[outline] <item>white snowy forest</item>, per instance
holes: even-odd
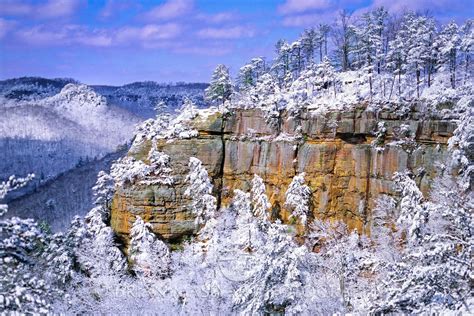
[[[0,310],[6,313],[45,314],[109,314],[224,315],[230,314],[269,315],[464,314],[474,313],[472,256],[473,242],[474,127],[473,68],[474,20],[441,24],[430,16],[410,12],[394,16],[381,7],[356,17],[342,10],[333,26],[324,24],[305,30],[295,42],[278,41],[273,58],[256,57],[239,69],[234,81],[225,65],[218,65],[205,92],[210,109],[200,109],[187,97],[176,115],[169,114],[163,101],[156,105],[156,117],[145,121],[137,128],[131,148],[146,140],[168,140],[192,138],[198,135],[189,122],[200,113],[218,111],[225,114],[238,109],[259,108],[270,124],[279,120],[282,110],[297,118],[305,110],[314,113],[345,111],[363,103],[374,112],[388,108],[403,114],[416,107],[423,111],[456,120],[457,127],[449,141],[449,160],[438,162],[439,173],[429,194],[423,194],[409,172],[398,172],[392,176],[400,197],[382,196],[376,202],[376,215],[369,236],[348,228],[343,222],[322,220],[309,216],[311,192],[303,173],[296,175],[285,190],[286,206],[292,211],[290,224],[270,220],[271,204],[262,178],[255,174],[249,191],[234,190],[230,207],[219,208],[208,172],[198,158],[189,159],[186,195],[192,202],[189,207],[195,217],[196,235],[173,248],[151,230],[151,225],[137,215],[130,232],[130,241],[126,251],[110,226],[111,201],[117,188],[127,183],[174,185],[169,156],[152,147],[148,155],[149,164],[127,157],[117,160],[108,171],[99,172],[94,190],[95,205],[85,217],[76,217],[67,231],[53,234],[43,225],[32,220],[15,217],[0,220]],[[21,177],[12,176],[0,184],[0,201],[10,192],[24,186],[36,176],[31,174]],[[297,224],[305,228],[304,238],[297,238]],[[376,138],[384,136],[382,124],[374,133]],[[1,204],[1,216],[8,211],[8,205]]]

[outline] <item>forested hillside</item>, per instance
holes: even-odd
[[[109,173],[100,171],[94,189],[94,206],[85,217],[74,218],[68,231],[54,235],[34,221],[14,217],[0,221],[0,285],[0,307],[6,310],[23,313],[238,314],[262,315],[471,314],[474,309],[472,282],[474,150],[473,51],[474,30],[471,19],[460,25],[453,22],[442,24],[427,15],[409,12],[397,17],[380,8],[353,17],[343,10],[334,25],[321,25],[304,31],[295,42],[277,41],[275,55],[271,58],[256,57],[240,69],[234,81],[226,65],[218,65],[204,94],[211,107],[202,110],[189,98],[184,98],[178,114],[172,116],[163,102],[156,107],[157,115],[139,125],[128,153],[113,164]],[[32,181],[28,178],[11,178],[0,185],[0,198]],[[8,212],[8,205],[0,205],[0,213]],[[98,128],[109,122],[97,121]]]

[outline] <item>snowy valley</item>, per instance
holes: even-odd
[[[120,87],[84,85],[69,79],[20,78],[0,82],[0,202],[0,312],[24,314],[291,315],[325,315],[472,314],[474,310],[472,256],[473,244],[474,176],[473,21],[440,23],[429,16],[408,11],[398,17],[379,7],[354,17],[342,10],[334,24],[305,29],[295,41],[278,40],[272,58],[254,57],[233,75],[226,65],[217,65],[208,84],[139,82]]]

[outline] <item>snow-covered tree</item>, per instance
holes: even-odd
[[[286,77],[290,70],[290,64],[291,48],[287,41],[283,40],[278,40],[275,46],[276,57],[272,66],[271,70],[274,74],[277,81],[280,87],[283,85],[285,77]]]
[[[30,174],[23,178],[17,178],[14,176],[10,176],[8,180],[6,181],[2,181],[0,184],[0,201],[5,198],[8,193],[9,192],[18,189],[27,185],[29,181],[33,179],[35,175],[34,174]],[[8,206],[5,204],[0,204],[0,217],[8,211]]]
[[[335,54],[337,58],[336,60],[340,65],[343,71],[351,70],[352,56],[354,49],[354,43],[355,33],[354,28],[351,21],[351,15],[345,10],[339,12],[339,16],[337,20],[336,25],[333,32],[333,36],[335,47]]]
[[[188,166],[190,170],[186,178],[188,186],[184,194],[192,200],[191,208],[193,213],[195,216],[195,222],[197,226],[204,224],[209,220],[215,217],[217,206],[217,200],[212,194],[213,187],[207,172],[203,166],[201,161],[195,157],[191,157]]]
[[[100,171],[97,176],[97,180],[95,186],[92,188],[95,200],[94,204],[98,205],[102,205],[106,207],[109,207],[115,191],[114,184],[114,178],[104,171]]]
[[[229,73],[229,69],[225,65],[219,64],[213,72],[209,87],[205,90],[206,94],[206,97],[210,102],[218,104],[224,104],[228,100],[229,100],[232,93],[232,85]]]
[[[36,313],[50,313],[52,309],[52,303],[54,295],[57,294],[54,290],[50,288],[50,284],[42,277],[41,273],[44,268],[39,263],[38,257],[40,256],[41,248],[45,242],[45,237],[37,225],[32,219],[26,220],[14,217],[0,222],[0,230],[2,237],[0,240],[0,271],[1,275],[0,280],[0,309],[5,313],[19,314]]]
[[[150,174],[151,172],[149,183],[168,185],[171,185],[175,182],[171,174],[173,169],[170,166],[170,157],[157,149],[154,145],[150,150],[147,158],[150,164]]]
[[[459,170],[460,175],[459,180],[461,183],[461,187],[466,191],[472,190],[474,186],[474,158],[472,154],[472,149],[474,145],[474,109],[473,109],[471,97],[467,96],[458,102],[458,108],[462,111],[459,118],[458,125],[452,136],[449,140],[449,148],[452,153],[451,165]]]
[[[301,37],[302,48],[304,56],[306,60],[306,64],[309,65],[309,64],[314,62],[314,56],[316,49],[317,43],[318,45],[319,36],[318,32],[313,28],[309,28],[311,29],[306,29],[303,33]]]
[[[265,68],[265,61],[262,57],[252,58],[251,62],[243,66],[239,70],[239,72],[237,77],[237,81],[239,89],[243,90],[247,90],[255,86],[257,82],[264,73],[266,69]]]
[[[442,70],[446,70],[449,72],[450,76],[451,87],[454,89],[456,86],[456,73],[458,62],[458,53],[460,49],[461,39],[459,35],[459,27],[455,22],[451,22],[444,26],[439,35],[438,39],[440,50],[440,62]]]
[[[161,100],[154,106],[155,114],[156,112],[156,117],[158,117],[166,112],[166,111],[168,107],[166,103],[167,102],[165,102]]]
[[[265,185],[262,178],[255,174],[252,180],[251,195],[252,202],[253,206],[253,213],[259,220],[263,224],[267,223],[269,218],[268,213],[271,206],[268,198],[266,194],[266,190]]]
[[[272,126],[276,126],[277,122],[280,115],[280,110],[284,109],[286,105],[285,101],[282,97],[280,88],[277,81],[270,74],[266,73],[260,79],[257,83],[256,87],[252,91],[252,100],[256,107],[262,110],[266,119],[267,123]]]
[[[316,75],[317,76],[316,87],[320,90],[328,90],[331,85],[333,86],[334,96],[336,96],[336,74],[335,70],[331,64],[331,62],[328,57],[324,56],[322,63],[317,66]]]
[[[254,268],[249,279],[245,281],[235,292],[233,296],[234,309],[245,314],[257,314],[274,313],[297,314],[301,313],[307,310],[304,299],[304,295],[305,283],[308,277],[305,264],[307,253],[306,247],[302,246],[298,247],[287,232],[287,227],[277,222],[270,225],[268,232],[266,243],[259,258],[259,262]]]
[[[328,36],[331,30],[331,28],[328,24],[322,23],[318,25],[318,30],[317,32],[318,36],[317,41],[319,48],[319,61],[321,62],[323,61],[323,57],[328,56]]]
[[[383,37],[388,12],[382,7],[366,13],[362,14],[362,24],[357,28],[355,30],[358,42],[358,46],[355,52],[359,57],[358,65],[362,70],[367,72],[368,80],[369,78],[370,95],[373,95],[373,79],[374,68],[376,73],[380,74],[382,65],[384,61],[383,46]]]
[[[300,74],[303,68],[304,63],[302,49],[302,45],[301,41],[297,40],[298,41],[293,42],[290,47],[290,66],[291,72],[293,75],[293,77],[297,78]]]
[[[239,248],[248,252],[253,252],[260,248],[265,242],[265,235],[260,226],[257,219],[254,215],[251,204],[250,194],[239,190],[234,190],[234,197],[232,201],[232,207],[237,213],[235,229],[235,241]]]
[[[151,230],[151,224],[144,222],[138,215],[130,231],[130,242],[129,253],[132,269],[137,275],[144,277],[164,278],[169,275],[170,253],[167,245],[163,241],[159,240],[155,234]]]
[[[340,299],[337,306],[333,306],[335,312],[344,313],[351,312],[355,306],[362,305],[365,298],[363,293],[368,289],[367,280],[360,278],[360,274],[365,268],[366,263],[370,261],[370,252],[367,241],[355,231],[350,231],[346,225],[339,221],[332,223],[317,220],[312,223],[308,234],[307,243],[310,249],[318,251],[316,267],[322,273],[330,275],[332,280],[330,286],[336,287],[337,292]]]
[[[153,145],[147,157],[148,163],[141,161],[129,156],[119,159],[112,165],[110,175],[114,180],[116,185],[121,186],[128,184],[133,184],[137,183],[146,184],[153,184],[172,185],[174,180],[171,174],[172,170],[170,166],[170,157],[167,155],[161,152]]]
[[[461,28],[461,34],[460,51],[463,55],[464,73],[464,84],[466,84],[471,76],[471,61],[473,52],[474,44],[474,19],[468,19]]]
[[[285,202],[285,206],[289,207],[292,212],[289,218],[295,218],[300,220],[301,224],[306,225],[308,216],[310,212],[311,194],[311,190],[305,183],[304,175],[306,174],[302,173],[293,177],[293,178],[285,194],[286,201]]]
[[[140,160],[136,160],[135,158],[127,156],[119,159],[112,165],[110,174],[114,178],[116,185],[121,186],[127,183],[133,184],[138,180],[142,179],[149,174],[149,166]]]
[[[406,62],[407,55],[408,53],[405,45],[406,43],[406,30],[403,28],[397,32],[395,38],[389,42],[389,49],[387,55],[387,68],[392,71],[394,77],[392,81],[392,85],[390,91],[389,100],[393,93],[393,87],[395,83],[395,78],[398,78],[398,94],[401,98],[402,88],[402,76],[406,71],[407,67]]]
[[[407,238],[410,243],[416,243],[420,242],[420,238],[422,238],[424,226],[427,220],[428,211],[422,203],[424,199],[422,194],[415,182],[410,176],[408,172],[403,172],[394,174],[394,178],[396,189],[401,193],[400,208],[400,213],[398,219],[398,223],[407,233]]]
[[[435,26],[433,20],[422,16],[418,16],[411,14],[407,14],[405,23],[407,24],[408,33],[407,42],[405,44],[407,48],[407,69],[415,73],[417,92],[417,98],[420,98],[420,93],[421,75],[424,69],[429,69],[432,73],[431,65],[425,68],[431,60],[434,41]]]
[[[464,193],[457,182],[453,180],[451,176],[446,176],[436,179],[432,194],[432,201],[423,203],[419,208],[427,210],[423,229],[418,232],[418,244],[409,244],[404,248],[401,260],[392,264],[387,280],[383,280],[377,299],[373,301],[371,311],[375,313],[419,313],[429,310],[439,313],[445,313],[449,311],[462,310],[469,311],[470,307],[469,298],[471,289],[472,271],[473,220],[470,211],[474,205],[473,195]],[[416,193],[414,198],[410,198],[411,202],[420,201]]]
[[[84,236],[86,241],[82,241],[81,247],[78,247],[78,260],[81,264],[83,269],[87,271],[92,275],[117,274],[123,274],[127,268],[126,260],[122,252],[118,249],[115,234],[111,227],[106,224],[110,211],[103,206],[96,206],[85,216],[85,226],[88,234]]]

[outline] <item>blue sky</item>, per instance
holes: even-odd
[[[383,6],[395,14],[407,10],[428,11],[443,22],[453,19],[459,22],[474,16],[474,0],[250,0],[167,0],[163,1],[103,0],[46,0],[40,1],[0,0],[0,79],[24,76],[70,77],[89,84],[122,84],[136,81],[151,80],[164,82],[175,81],[208,81],[215,64],[223,63],[231,67],[234,72],[249,59],[256,56],[272,56],[274,44],[279,38],[293,40],[306,27],[324,22],[332,24],[337,11],[344,8],[358,13],[374,7]]]

